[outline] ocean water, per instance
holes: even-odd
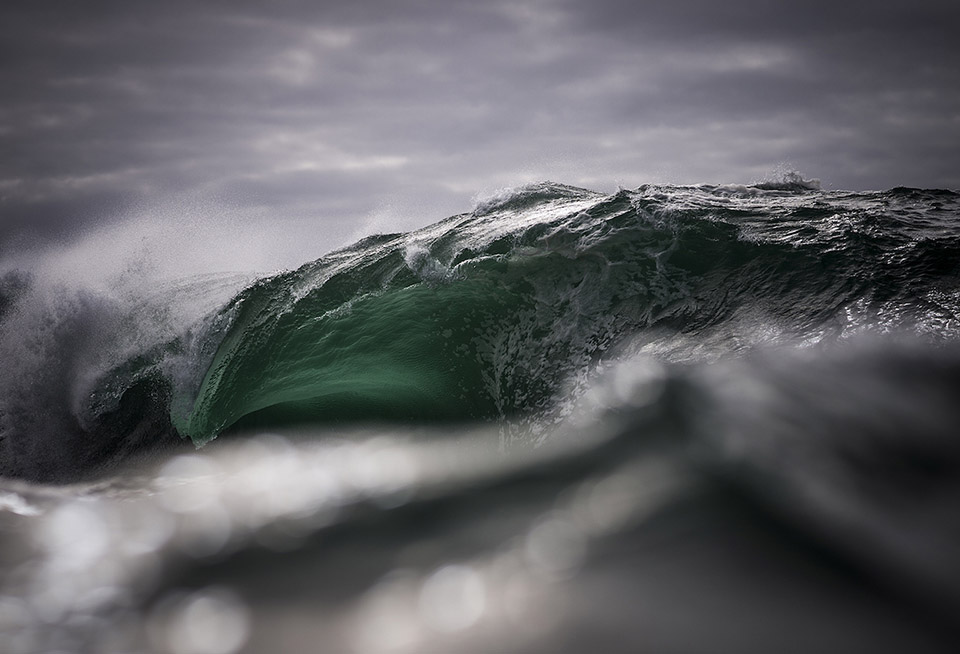
[[[101,289],[73,287],[48,271],[8,268],[0,282],[0,651],[11,652],[161,652],[175,654],[254,652],[952,652],[960,648],[960,197],[948,190],[824,191],[795,175],[748,186],[646,186],[609,195],[547,182],[504,191],[478,202],[474,210],[410,233],[373,235],[286,272],[268,276],[196,275],[156,284],[134,270]]]

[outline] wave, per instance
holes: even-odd
[[[799,192],[808,191],[817,191],[821,189],[821,183],[819,179],[813,179],[805,180],[798,172],[792,171],[784,173],[778,180],[770,180],[758,183],[752,186],[761,190],[780,191]]]
[[[147,303],[87,294],[51,302],[48,290],[28,280],[3,291],[2,356],[19,372],[0,387],[3,474],[43,478],[128,452],[135,444],[186,437],[200,446],[228,430],[369,422],[416,424],[491,421],[501,425],[504,439],[542,440],[606,366],[641,353],[667,361],[709,361],[769,344],[825,345],[864,334],[907,335],[935,344],[955,339],[960,318],[960,285],[955,264],[960,253],[956,195],[949,192],[899,189],[872,193],[826,192],[808,181],[788,179],[779,184],[742,187],[647,185],[609,195],[546,182],[499,193],[479,201],[475,210],[410,233],[374,235],[294,270],[257,280],[226,300],[238,281],[211,278],[153,291]],[[186,318],[164,320],[162,307],[199,293],[211,296]]]

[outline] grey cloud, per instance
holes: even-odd
[[[343,237],[386,205],[415,213],[395,220],[404,229],[468,209],[473,192],[543,178],[610,188],[617,183],[751,181],[785,160],[837,187],[872,188],[901,184],[960,187],[959,87],[960,53],[950,29],[959,22],[955,2],[783,3],[750,0],[722,3],[699,0],[639,3],[624,0],[496,2],[212,2],[7,3],[0,11],[0,83],[6,91],[0,107],[0,249],[7,235],[24,232],[68,236],[132,203],[155,202],[185,194],[227,204],[238,216],[317,219]]]

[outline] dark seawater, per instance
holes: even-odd
[[[38,270],[7,270],[0,283],[0,652],[163,652],[175,654],[254,652],[952,652],[960,649],[960,197],[947,190],[824,191],[796,176],[754,186],[645,186],[608,195],[548,182],[503,192],[465,213],[411,233],[371,236],[289,272],[261,278],[215,275],[102,291],[73,287]]]

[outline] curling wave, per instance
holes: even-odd
[[[498,194],[479,203],[474,211],[407,234],[374,235],[289,272],[256,281],[175,333],[132,341],[96,366],[55,367],[50,357],[30,369],[69,387],[53,397],[28,376],[4,383],[0,420],[4,474],[44,477],[54,470],[50,443],[37,447],[37,414],[57,423],[50,432],[62,451],[91,463],[141,443],[176,434],[202,445],[227,430],[352,422],[406,423],[500,421],[509,437],[540,440],[606,364],[643,352],[667,361],[712,360],[761,345],[829,343],[863,333],[907,334],[935,343],[955,339],[960,320],[958,196],[952,192],[900,188],[876,193],[824,192],[811,183],[789,180],[779,185],[674,187],[649,185],[608,195],[546,182]],[[30,282],[12,278],[2,285],[5,356],[16,360],[11,325],[22,318]],[[62,343],[49,352],[67,352],[79,336],[62,317],[48,335]],[[81,310],[101,315],[123,309],[86,301]],[[193,294],[204,282],[224,289],[224,280],[209,280],[181,290]],[[74,321],[88,331],[95,320]],[[110,325],[125,325],[122,314]]]

